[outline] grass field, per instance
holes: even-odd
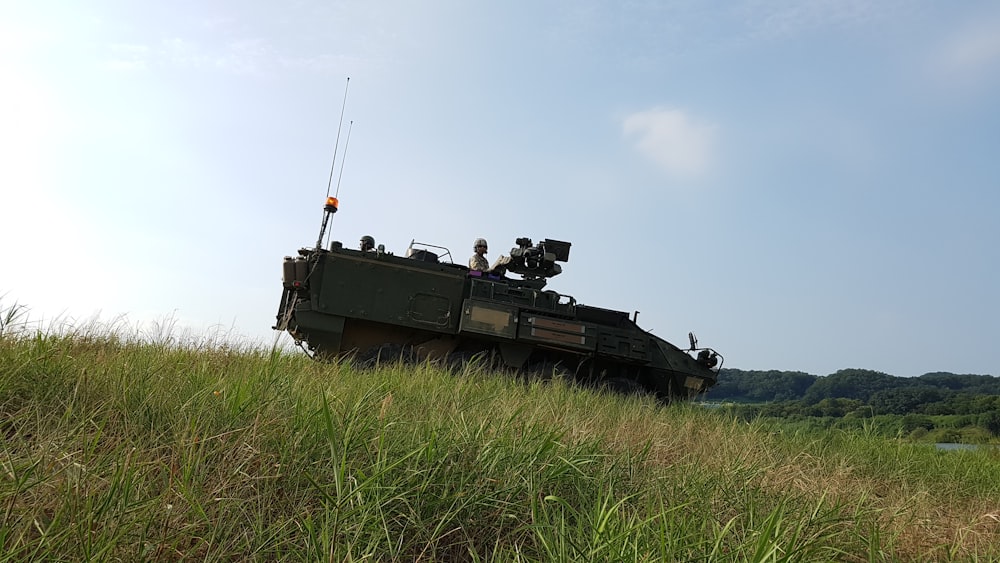
[[[949,452],[886,440],[871,433],[788,433],[691,404],[662,406],[646,398],[627,398],[575,388],[559,381],[525,383],[470,367],[458,374],[427,365],[356,370],[345,364],[319,364],[300,354],[194,341],[179,343],[167,331],[152,337],[101,326],[55,332],[13,330],[9,319],[0,339],[0,561],[53,560],[604,561],[791,561],[1000,560],[1000,459],[995,451]]]

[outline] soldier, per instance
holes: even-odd
[[[375,249],[375,241],[373,237],[368,235],[366,235],[360,238],[360,250],[363,252],[367,252]]]
[[[488,250],[487,240],[481,238],[477,238],[474,243],[474,250],[475,254],[469,259],[469,266],[470,270],[477,270],[485,273],[490,271],[489,263],[485,256]]]

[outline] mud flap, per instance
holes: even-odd
[[[695,395],[701,392],[705,387],[705,380],[701,378],[692,376],[686,376],[684,382],[684,387],[690,390],[689,392],[691,395]]]
[[[305,334],[305,339],[309,344],[311,349],[317,349],[322,348],[324,354],[331,356],[341,353],[341,346],[344,329],[345,318],[341,316],[318,313],[309,310],[295,311],[295,316],[298,326],[298,330]]]
[[[506,365],[515,369],[521,369],[525,364],[534,349],[530,345],[511,343],[499,343],[498,347],[500,351],[501,357]]]

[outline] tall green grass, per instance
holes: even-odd
[[[959,560],[1000,558],[997,506],[1000,462],[991,452],[940,453],[859,434],[789,435],[757,423],[747,424],[695,405],[660,406],[650,399],[621,397],[576,388],[561,381],[524,383],[470,366],[458,374],[429,365],[356,370],[348,364],[319,364],[301,355],[229,344],[178,342],[166,331],[154,337],[102,327],[68,331],[13,330],[7,321],[0,348],[0,560],[89,560],[574,561],[799,561]]]

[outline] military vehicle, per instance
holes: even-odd
[[[364,236],[358,251],[335,241],[321,248],[328,218],[337,210],[337,198],[328,198],[316,247],[299,249],[297,256],[284,257],[282,295],[274,330],[287,331],[302,348],[318,359],[352,358],[363,364],[379,361],[440,361],[452,365],[475,358],[524,373],[543,375],[562,374],[582,383],[623,392],[649,392],[664,400],[691,398],[715,384],[723,358],[711,348],[699,348],[693,333],[689,333],[690,347],[683,350],[639,327],[629,313],[580,304],[573,297],[545,289],[548,279],[559,274],[569,258],[571,243],[547,238],[534,245],[529,238],[517,238],[515,247],[490,272],[480,272],[450,261],[451,253],[443,247],[412,241],[404,256],[396,256]]]

